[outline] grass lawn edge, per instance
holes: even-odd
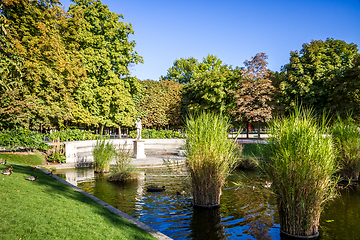
[[[81,193],[98,203],[112,212],[134,224],[138,227],[144,230],[160,240],[169,240],[173,239],[156,230],[137,220],[131,217],[127,214],[121,211],[101,200],[81,189],[75,186],[61,178],[53,174],[52,177],[53,177],[64,184],[70,187],[76,191]],[[51,173],[40,167],[36,167],[47,174]]]

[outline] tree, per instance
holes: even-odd
[[[2,61],[11,61],[15,58],[20,60],[16,66],[20,76],[9,75],[3,72],[2,79],[3,79],[2,94],[6,94],[13,93],[15,96],[10,108],[17,111],[12,111],[6,110],[2,112],[5,120],[8,117],[12,118],[17,115],[21,119],[26,118],[26,122],[22,120],[17,122],[14,126],[22,126],[41,129],[42,126],[49,127],[56,127],[65,122],[73,120],[73,112],[78,110],[78,106],[72,97],[73,89],[77,86],[84,76],[84,72],[80,66],[80,62],[76,57],[76,50],[72,44],[65,44],[65,40],[61,37],[69,30],[76,26],[70,26],[65,14],[57,0],[43,1],[27,1],[11,0],[4,1],[1,10],[2,20],[6,20],[7,28],[7,34],[2,35],[3,40],[12,48],[4,47]]]
[[[192,57],[190,58],[180,58],[180,60],[175,60],[173,66],[169,68],[166,76],[162,76],[161,75],[160,80],[170,80],[178,82],[182,84],[186,84],[192,81],[193,79],[194,74],[195,74],[199,71],[198,66],[198,60]]]
[[[222,61],[213,55],[210,54],[203,58],[203,62],[198,62],[198,60],[192,57],[184,59],[185,58],[180,58],[180,60],[175,60],[173,66],[167,70],[167,76],[161,76],[159,80],[170,80],[178,82],[182,84],[187,84],[192,82],[199,74],[213,70],[219,70],[222,65]]]
[[[343,91],[337,92],[343,94],[340,96],[333,96],[334,90],[343,84],[344,78],[340,77],[344,72],[353,67],[353,60],[358,54],[357,44],[348,44],[344,41],[328,38],[326,41],[316,40],[303,44],[301,51],[292,51],[290,54],[290,62],[283,67],[279,76],[279,89],[281,92],[281,102],[289,108],[293,107],[296,101],[307,107],[313,107],[317,112],[321,112],[327,108],[339,109],[338,107],[332,108],[333,104],[337,105],[347,93]],[[337,99],[336,102],[331,99]]]
[[[239,68],[233,69],[230,66],[224,65],[198,74],[196,78],[191,82],[184,86],[184,95],[183,100],[184,108],[188,111],[210,110],[214,112],[223,113],[228,113],[234,110],[235,105],[234,102],[234,91],[236,87],[236,83],[238,79],[241,75],[241,71]]]
[[[272,107],[270,104],[271,99],[271,95],[274,91],[274,88],[270,79],[269,78],[270,74],[270,70],[266,68],[267,64],[267,55],[264,53],[258,53],[249,61],[244,61],[245,68],[243,72],[243,77],[239,79],[238,83],[239,87],[235,95],[237,107],[235,111],[238,120],[245,119],[247,123],[252,122],[265,122],[269,121],[272,117]]]
[[[82,27],[79,33],[79,49],[82,56],[82,61],[85,67],[87,75],[86,79],[77,90],[77,98],[83,108],[89,111],[94,119],[93,124],[96,125],[112,127],[113,126],[130,126],[134,124],[136,112],[133,97],[139,90],[140,84],[138,80],[129,76],[129,65],[142,62],[142,58],[133,49],[135,46],[135,41],[129,41],[129,35],[134,33],[130,24],[119,21],[123,19],[123,15],[119,15],[110,11],[107,6],[102,4],[100,0],[73,0],[74,4],[69,7],[69,16],[74,16],[79,13],[83,16]]]
[[[350,111],[355,119],[360,120],[360,53],[354,59],[353,57],[352,66],[344,70],[343,74],[337,75],[331,83],[333,87],[333,91],[330,95],[329,103],[328,103],[327,107],[332,113],[336,113],[343,118],[346,118]]]
[[[173,126],[179,126],[181,123],[181,106],[182,98],[181,94],[182,84],[172,81],[159,81],[147,80],[142,82],[142,97],[137,108],[143,123],[145,127],[162,127],[170,125]]]

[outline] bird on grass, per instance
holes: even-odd
[[[13,169],[13,165],[12,165],[6,170],[12,171]]]
[[[34,176],[30,176],[26,178],[26,180],[33,181],[35,181],[38,177],[39,176],[32,177]]]
[[[12,174],[12,170],[9,170],[7,169],[1,172],[3,173],[1,174],[8,175],[10,176]]]
[[[33,171],[37,170],[37,168],[35,167],[30,170]]]
[[[1,158],[0,164],[2,165],[6,165],[6,160],[4,161],[3,162]]]

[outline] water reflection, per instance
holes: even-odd
[[[263,187],[265,180],[257,171],[246,171],[246,178],[242,177],[242,172],[238,171],[228,178],[221,197],[221,204],[219,208],[208,210],[210,209],[193,208],[191,192],[187,183],[187,178],[183,176],[172,175],[165,169],[152,169],[146,170],[146,179],[124,183],[108,182],[106,174],[94,174],[93,169],[77,169],[75,170],[58,170],[56,174],[93,195],[133,217],[174,239],[256,239],[273,240],[285,239],[280,237],[279,222],[275,199],[270,190]],[[360,220],[360,191],[356,188],[341,191],[342,196],[326,207],[320,219],[320,239],[324,240],[331,239],[358,239],[360,232],[357,227]],[[147,185],[165,185],[167,189],[163,192],[146,192]],[[236,184],[241,178],[244,183],[241,187]],[[177,195],[177,192],[185,191],[184,195]]]

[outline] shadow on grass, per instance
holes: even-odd
[[[38,176],[37,180],[32,183],[40,188],[35,189],[34,195],[38,191],[47,194],[52,197],[58,196],[60,198],[55,198],[54,201],[55,202],[64,197],[72,200],[78,203],[76,205],[74,202],[73,206],[67,206],[70,208],[80,208],[85,204],[95,214],[100,216],[106,222],[114,227],[114,229],[125,231],[124,233],[129,234],[128,237],[132,237],[142,239],[151,239],[151,236],[147,235],[146,231],[138,227],[127,220],[119,216],[100,204],[94,200],[70,187],[66,185],[52,176],[49,176],[44,172],[39,169],[33,171],[34,167],[23,165],[17,164],[13,164],[13,173],[16,173],[16,178],[14,178],[14,175],[10,176],[6,176],[6,180],[10,180],[12,178],[17,180],[15,181],[25,181],[26,177],[31,176]],[[10,163],[0,166],[0,172],[10,167]]]

